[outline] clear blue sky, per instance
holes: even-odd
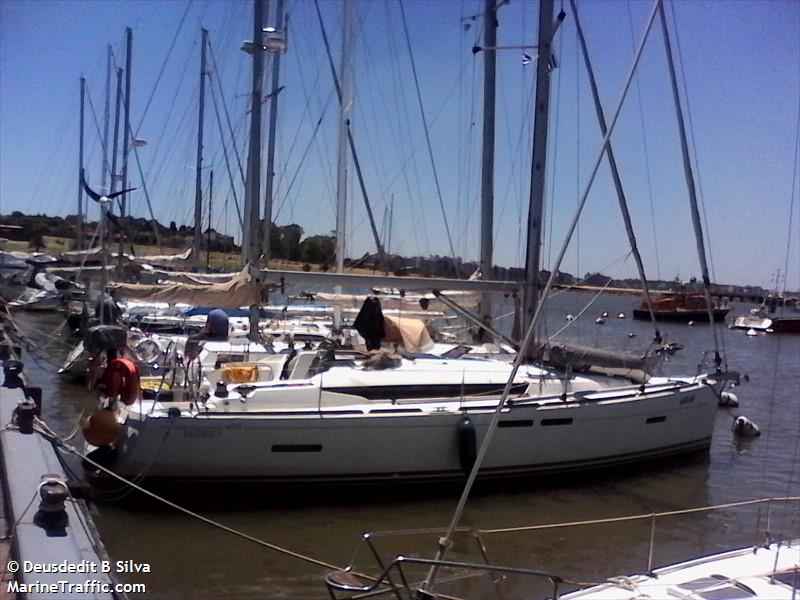
[[[106,45],[111,43],[118,66],[124,66],[124,27],[134,28],[132,124],[147,145],[138,152],[156,216],[161,222],[193,223],[200,27],[208,27],[217,65],[212,78],[216,92],[218,75],[243,161],[251,60],[238,46],[251,36],[251,1],[0,0],[0,211],[66,215],[77,211],[79,77],[84,74],[99,127],[103,119]],[[706,212],[715,281],[769,286],[786,259],[800,95],[800,1],[683,1],[667,4],[668,23],[678,44],[688,98],[700,189]],[[391,250],[408,255],[450,254],[426,146],[398,2],[359,1],[353,130],[380,229],[394,197]],[[474,260],[478,253],[482,62],[470,50],[480,38],[482,0],[405,1],[405,9],[446,212],[457,253]],[[655,29],[613,139],[649,277],[688,279],[699,274],[660,29]],[[329,233],[335,226],[334,208],[337,107],[313,2],[287,0],[290,17],[289,51],[283,55],[275,191],[278,224],[298,222],[308,234]],[[559,68],[554,72],[544,268],[553,260],[601,142],[583,67],[578,60],[574,20],[568,16],[555,41]],[[495,263],[522,265],[530,162],[531,99],[535,75],[533,64],[524,66],[520,49],[502,52],[499,63],[495,207]],[[591,0],[578,4],[607,114],[614,109],[651,3],[640,0]],[[581,275],[595,269],[614,276],[634,276],[633,260],[622,261],[628,246],[605,164],[562,270]],[[214,171],[213,226],[239,236],[213,101],[206,97],[205,164]],[[500,45],[535,44],[538,3],[514,0],[500,10]],[[374,249],[356,181],[352,181],[348,224],[349,256]],[[86,162],[90,181],[99,188],[102,150],[94,118],[87,105]],[[800,192],[795,191],[788,288],[800,289]],[[322,9],[337,64],[341,29],[339,2],[321,0]],[[134,216],[149,215],[134,157],[129,166],[131,183],[141,188],[130,197]],[[234,168],[236,192],[242,202],[241,183]],[[222,114],[229,154],[230,136]]]

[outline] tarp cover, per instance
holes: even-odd
[[[384,340],[386,342],[401,342],[408,353],[425,353],[429,352],[433,349],[434,344],[422,320],[404,317],[397,317],[384,315],[384,325],[386,334]]]
[[[98,262],[102,260],[103,252],[102,246],[89,249],[64,252],[59,257],[61,261],[72,264],[81,264],[85,262]]]
[[[135,256],[126,255],[127,259],[138,264],[146,264],[165,267],[178,267],[191,264],[193,260],[193,249],[189,248],[182,253],[173,255],[161,255]]]
[[[210,306],[222,308],[236,308],[260,303],[260,293],[258,285],[245,269],[227,282],[212,284],[188,284],[154,285],[132,284],[117,283],[110,286],[119,298],[144,300],[174,304],[182,303],[200,306]]]

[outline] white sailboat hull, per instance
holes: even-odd
[[[340,404],[328,410],[301,409],[256,413],[201,413],[191,417],[128,415],[126,436],[119,444],[120,456],[112,468],[123,476],[185,480],[239,480],[293,483],[328,482],[348,483],[416,480],[457,480],[466,476],[461,456],[466,451],[462,423],[467,415],[474,426],[478,446],[492,416],[491,400],[460,404],[451,400],[397,405],[381,402],[365,406]],[[710,444],[717,404],[716,394],[708,384],[668,384],[655,386],[643,395],[635,386],[573,396],[564,401],[556,397],[519,399],[501,414],[500,425],[481,470],[481,477],[515,476],[605,466],[706,449]]]

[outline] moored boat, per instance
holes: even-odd
[[[730,306],[713,304],[710,311],[704,295],[700,294],[672,294],[664,297],[653,299],[652,303],[653,315],[657,321],[706,322],[710,320],[709,311],[715,322],[722,322],[730,311]],[[645,302],[633,309],[634,319],[650,320],[651,316],[647,306]]]
[[[796,598],[800,589],[800,539],[786,542],[777,541],[763,546],[747,547],[708,556],[656,569],[652,573],[611,578],[605,583],[562,596],[562,600],[632,600],[642,598],[684,598],[694,600],[707,600],[725,598],[776,600]]]

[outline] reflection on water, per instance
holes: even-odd
[[[634,467],[479,486],[467,508],[462,525],[483,530],[651,513],[772,496],[800,494],[800,336],[745,336],[743,332],[721,330],[724,353],[730,368],[749,374],[750,382],[736,389],[741,408],[719,410],[711,452],[677,459],[665,459]],[[98,506],[96,519],[111,557],[150,563],[151,574],[129,576],[131,581],[147,583],[149,598],[326,598],[322,578],[326,569],[277,554],[162,507],[130,502]],[[202,487],[183,500],[210,517],[253,536],[333,564],[343,565],[351,561],[362,532],[444,527],[449,522],[460,488],[411,487],[400,489],[305,489],[287,498],[271,489],[221,491],[210,500]],[[490,559],[498,563],[545,570],[573,580],[596,581],[611,575],[645,570],[649,546],[650,522],[637,521],[583,527],[483,535]],[[730,547],[754,543],[766,525],[767,507],[744,507],[663,519],[657,524],[654,563],[659,565]],[[584,317],[560,335],[564,339],[601,347],[642,351],[652,337],[652,325],[631,320],[634,297],[609,295],[600,298]],[[71,433],[80,412],[92,401],[81,387],[60,381],[50,365],[25,359],[28,375],[45,389],[44,417],[59,433]],[[686,346],[663,367],[670,372],[693,374],[713,343],[708,325],[662,324],[661,329],[668,339]],[[378,549],[388,558],[398,553],[432,557],[438,534],[377,537]],[[55,317],[17,315],[21,325],[49,347],[47,355],[56,362],[69,349],[63,337],[44,337],[59,325]],[[547,314],[546,330],[552,334],[565,324],[565,314],[577,314],[591,296],[566,292],[553,300]],[[545,583],[511,577],[500,584],[504,598],[543,597],[552,591]],[[747,415],[762,428],[761,438],[735,442],[730,427],[735,414]],[[798,533],[797,511],[771,510],[770,531],[787,536]],[[483,579],[453,584],[448,590],[475,597],[493,597],[491,581]],[[479,561],[476,543],[467,536],[459,537],[452,558]],[[608,310],[606,325],[594,325],[594,318]],[[366,569],[369,557],[362,551],[357,562]],[[743,314],[750,306],[737,305],[733,312]],[[622,311],[628,318],[615,318]]]

